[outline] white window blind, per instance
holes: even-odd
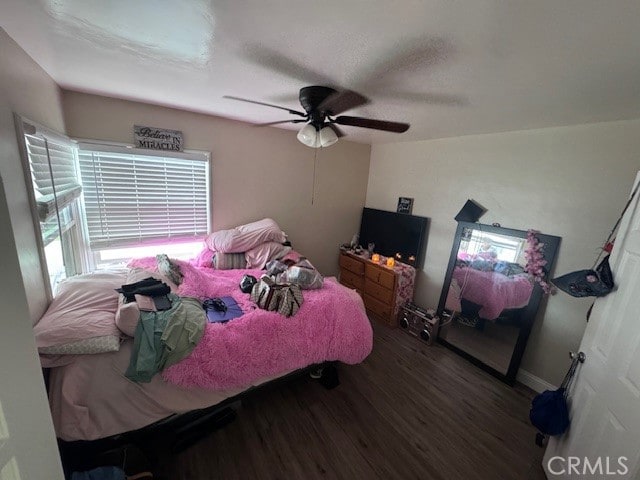
[[[83,190],[84,204],[90,248],[95,249],[126,246],[159,239],[185,239],[206,235],[209,229],[208,186],[209,171],[208,154],[181,154],[172,152],[167,156],[155,153],[132,153],[131,149],[119,147],[105,147],[98,149],[93,144],[81,144],[78,153]]]
[[[76,168],[74,151],[75,147],[71,142],[57,139],[40,133],[31,134],[25,133],[25,141],[32,177],[35,197],[39,219],[42,223],[53,218],[56,214],[56,207],[60,211],[80,196],[81,188]]]

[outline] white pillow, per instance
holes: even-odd
[[[285,246],[277,242],[265,242],[245,252],[246,268],[251,269],[262,269],[269,261],[282,258],[293,249],[289,246]]]
[[[98,272],[69,278],[61,283],[54,299],[45,314],[33,328],[37,347],[41,353],[55,353],[72,350],[76,353],[97,353],[119,349],[120,333],[115,323],[115,316],[118,306],[118,293],[114,290],[126,282],[126,272]],[[86,342],[88,340],[102,337],[112,337],[109,342],[102,341]],[[55,352],[50,347],[60,347],[60,349],[54,348]]]
[[[205,240],[206,245],[212,250],[216,252],[229,253],[236,253],[245,252],[263,243],[272,241],[282,243],[286,241],[286,236],[275,221],[269,218],[264,219],[228,230],[220,230],[209,235]]]

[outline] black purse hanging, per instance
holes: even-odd
[[[606,255],[602,261],[598,262],[602,253],[605,249],[603,248],[596,259],[592,268],[588,269],[571,272],[551,280],[552,284],[564,292],[574,297],[589,297],[587,296],[600,297],[605,296],[613,290],[614,286],[613,274],[609,262],[609,255]],[[640,182],[635,187],[624,208],[604,244],[605,246],[610,245],[616,231],[624,215],[640,187]]]
[[[607,255],[595,269],[580,270],[557,277],[551,280],[551,283],[559,289],[572,296],[577,297],[585,297],[590,296],[599,297],[604,296],[611,292],[614,286],[613,275],[609,263],[609,255]]]

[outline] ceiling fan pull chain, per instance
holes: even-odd
[[[314,149],[314,154],[313,175],[312,195],[311,204],[312,205],[314,205],[314,201],[316,184],[316,169],[318,149]]]

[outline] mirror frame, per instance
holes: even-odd
[[[532,327],[535,321],[543,296],[543,291],[539,284],[535,283],[528,305],[524,307],[521,316],[521,326],[516,343],[513,350],[508,369],[506,374],[495,369],[476,357],[439,336],[439,342],[484,370],[510,385],[514,384]],[[527,231],[471,222],[458,222],[450,257],[437,310],[437,315],[441,320],[450,284],[452,278],[464,229],[468,228],[485,232],[511,236],[526,239]],[[544,244],[544,258],[547,262],[545,269],[548,279],[552,278],[551,274],[557,255],[561,239],[557,236],[536,233],[536,237]]]

